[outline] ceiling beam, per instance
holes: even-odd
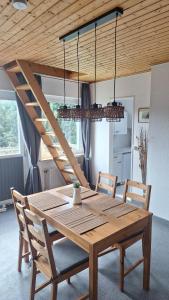
[[[36,63],[32,62],[28,61],[30,62],[26,62],[30,65],[29,66],[34,74],[44,75],[57,78],[64,78],[64,69],[59,68],[41,64]],[[5,69],[12,72],[12,71],[16,71],[19,72],[19,69],[17,69],[19,64],[19,62],[24,62],[24,60],[15,60],[17,61],[13,61],[5,65],[4,66]],[[66,70],[65,74],[65,78],[68,80],[77,80],[78,74],[78,73],[74,71]],[[85,73],[80,73],[80,76],[83,76],[83,81],[85,81],[84,79]]]

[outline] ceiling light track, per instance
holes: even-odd
[[[94,19],[89,22],[88,22],[72,31],[64,35],[59,38],[60,40],[69,41],[76,38],[79,35],[77,34],[81,35],[86,33],[94,29],[95,29],[95,24],[97,24],[97,27],[104,24],[113,21],[111,20],[117,17],[117,16],[121,16],[123,13],[123,9],[119,7],[117,7],[112,10]]]

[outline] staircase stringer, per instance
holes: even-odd
[[[54,159],[60,156],[56,148],[53,150],[49,147],[52,146],[52,143],[49,137],[42,135],[45,133],[45,129],[42,123],[41,122],[37,123],[36,122],[35,120],[39,118],[39,117],[35,109],[31,105],[30,107],[25,105],[25,104],[30,102],[30,100],[25,91],[23,90],[17,90],[16,88],[20,83],[15,73],[9,72],[4,68],[5,71],[9,78],[11,83],[19,98],[27,112],[34,125],[41,136],[42,139],[44,143],[48,148],[48,150],[53,158],[54,162],[59,170],[60,170],[62,176],[66,183],[71,182],[71,178],[69,174],[63,173],[62,174],[61,170],[64,169],[64,164],[62,161],[58,161]]]
[[[32,92],[35,98],[36,99],[49,122],[51,127],[53,130],[65,154],[68,159],[71,166],[74,171],[75,174],[79,181],[82,186],[88,187],[89,185],[85,177],[83,172],[80,167],[77,160],[72,151],[54,115],[43,93],[41,88],[36,79],[27,61],[17,60],[17,63],[21,69],[25,79],[29,85]]]

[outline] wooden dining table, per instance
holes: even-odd
[[[123,203],[121,199],[116,199],[102,193],[99,193],[81,186],[81,193],[82,205],[73,205],[72,197],[73,195],[73,185],[68,185],[28,196],[29,205],[31,210],[47,220],[47,222],[57,229],[62,234],[83,249],[89,253],[89,300],[98,300],[98,254],[114,244],[130,237],[142,231],[144,234],[144,250],[143,289],[149,290],[150,274],[151,240],[152,216],[153,214],[129,204]]]

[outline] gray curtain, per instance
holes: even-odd
[[[16,94],[18,109],[19,113],[23,131],[23,133],[26,145],[28,150],[29,156],[29,170],[25,186],[24,191],[26,195],[42,191],[41,181],[39,168],[37,164],[38,162],[39,155],[40,143],[41,138],[37,130],[20,100]],[[26,92],[30,100],[30,102],[34,102],[36,101],[31,91]],[[17,74],[18,79],[21,84],[25,83],[25,79],[21,73]],[[41,116],[41,109],[38,107],[36,107],[36,110],[39,116]],[[40,76],[36,76],[37,81],[41,86],[41,78]]]
[[[90,147],[91,129],[91,124],[90,120],[85,119],[81,121],[82,136],[82,140],[84,152],[83,170],[85,175],[89,183],[91,183],[91,179],[90,160]],[[82,108],[88,109],[90,107],[91,103],[90,87],[89,84],[85,83],[82,83],[81,90],[81,102]]]

